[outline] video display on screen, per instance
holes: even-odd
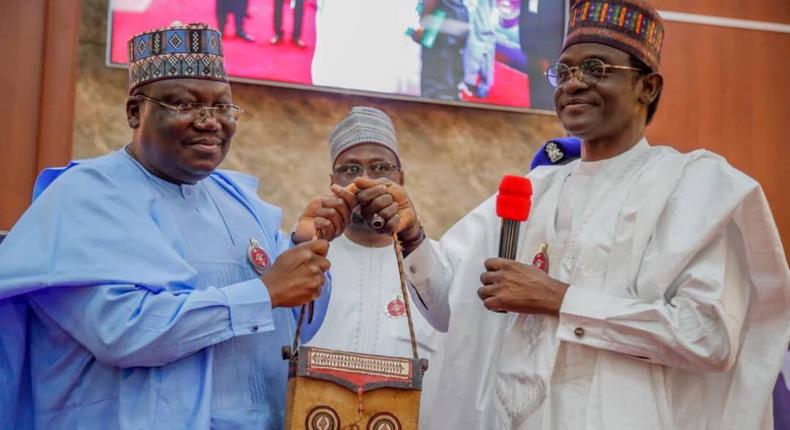
[[[292,86],[432,101],[514,109],[553,110],[552,91],[544,76],[545,69],[559,56],[564,30],[565,2],[558,0],[111,0],[108,15],[108,64],[118,66],[128,64],[127,42],[133,35],[179,21],[183,23],[203,22],[218,29],[223,35],[226,69],[232,80],[265,84],[274,83]]]

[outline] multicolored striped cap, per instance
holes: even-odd
[[[204,79],[227,82],[227,76],[224,65],[220,33],[206,24],[198,23],[184,25],[176,21],[171,26],[144,32],[134,36],[128,43],[129,63],[129,90],[130,94],[136,87],[150,82],[167,79],[184,78]]]
[[[628,53],[643,61],[653,71],[657,71],[660,63],[660,53],[664,35],[664,25],[656,9],[643,0],[580,0],[572,1],[570,12],[568,30],[563,47],[563,52],[572,45],[580,43],[598,43],[610,46]]]

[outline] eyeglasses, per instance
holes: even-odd
[[[594,58],[584,60],[578,67],[571,67],[562,63],[556,63],[549,66],[546,75],[550,85],[555,88],[562,86],[575,77],[579,80],[591,86],[596,84],[605,78],[608,71],[612,69],[621,70],[630,70],[642,72],[644,70],[634,67],[605,64],[602,60]]]
[[[352,180],[362,175],[365,170],[370,178],[374,179],[391,176],[394,172],[399,171],[399,167],[388,162],[377,162],[365,166],[354,163],[342,164],[335,167],[334,166],[333,173],[338,176],[348,180]]]
[[[175,112],[175,115],[180,119],[192,122],[201,122],[206,120],[210,114],[219,120],[230,122],[236,122],[241,113],[243,113],[243,109],[236,105],[227,103],[223,103],[212,106],[207,106],[203,104],[194,102],[183,102],[176,105],[172,105],[162,101],[142,94],[136,96],[151,102]]]

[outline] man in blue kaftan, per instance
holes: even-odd
[[[36,184],[34,203],[12,229],[0,251],[0,428],[81,429],[282,429],[286,398],[288,363],[281,358],[281,348],[292,343],[299,306],[315,299],[315,316],[301,333],[309,339],[321,324],[329,298],[327,240],[311,240],[317,226],[328,240],[336,236],[327,219],[347,216],[346,202],[317,197],[323,220],[306,211],[307,220],[315,219],[313,230],[297,230],[292,238],[278,231],[282,211],[256,197],[257,180],[243,174],[215,169],[227,153],[241,109],[233,104],[222,61],[219,33],[203,25],[172,26],[135,36],[130,42],[130,93],[126,112],[133,135],[131,144],[109,155],[42,172]]]

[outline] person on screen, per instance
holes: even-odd
[[[304,12],[304,0],[293,0],[293,27],[292,31],[291,42],[297,46],[303,48],[307,46],[301,38]],[[270,43],[274,45],[281,43],[283,36],[282,20],[283,14],[283,5],[285,0],[274,0],[273,22],[275,34],[270,40]]]
[[[356,179],[361,212],[368,220],[376,213],[393,225],[408,255],[404,263],[408,279],[424,300],[429,322],[449,323],[436,396],[431,401],[433,413],[446,418],[442,429],[771,429],[771,394],[790,335],[790,271],[770,209],[758,183],[713,153],[701,149],[687,154],[648,143],[644,133],[655,113],[664,82],[658,68],[664,28],[658,12],[644,0],[577,1],[571,8],[567,35],[557,63],[547,69],[558,117],[566,131],[582,140],[582,159],[564,165],[539,167],[527,174],[532,183],[532,207],[519,239],[517,261],[496,258],[501,225],[493,196],[452,227],[438,243],[427,241],[408,195],[396,182],[386,186],[366,178]]]
[[[77,429],[163,428],[174,429],[232,428],[282,430],[289,364],[281,358],[281,347],[293,341],[296,307],[315,299],[314,318],[302,331],[305,341],[320,327],[329,299],[327,241],[335,236],[331,219],[351,217],[348,204],[335,197],[316,197],[302,216],[315,224],[304,223],[290,236],[279,231],[281,210],[257,198],[257,179],[237,172],[216,169],[229,150],[241,109],[234,105],[223,62],[220,33],[202,24],[176,25],[135,35],[130,41],[129,94],[126,105],[127,121],[132,130],[132,143],[105,156],[71,163],[67,168],[45,170],[36,181],[35,200],[7,236],[0,249],[0,413],[2,428]],[[318,227],[326,240],[312,240]],[[320,208],[324,218],[313,217]]]
[[[519,34],[520,46],[527,59],[527,74],[529,79],[530,107],[537,109],[550,109],[553,104],[553,92],[551,87],[545,84],[545,72],[561,48],[562,40],[561,36],[564,31],[564,15],[566,2],[554,0],[521,0],[520,4],[519,27]]]
[[[253,43],[257,40],[248,34],[244,28],[244,21],[248,16],[248,0],[216,0],[216,14],[218,29],[220,33],[224,36],[226,35],[225,30],[228,14],[232,13],[234,17],[236,36],[247,42]]]
[[[418,23],[417,0],[321,0],[316,13],[316,46],[311,65],[312,84],[320,86],[403,95],[419,96],[420,86],[420,49],[406,34],[407,30]]]
[[[462,82],[464,76],[463,51],[466,45],[469,29],[469,12],[463,0],[423,0],[421,10],[421,24],[412,34],[414,41],[421,45],[421,97],[452,101],[459,100],[459,86]]]
[[[495,81],[496,30],[498,23],[496,9],[496,0],[478,0],[476,4],[470,11],[469,33],[463,55],[463,62],[464,74],[462,82],[459,87],[460,91],[467,97],[475,96],[481,98],[487,97]]]
[[[328,257],[332,265],[333,291],[324,323],[308,345],[331,349],[388,356],[411,357],[412,351],[396,257],[391,236],[372,229],[356,208],[344,234],[333,241]],[[347,187],[357,177],[376,179],[385,178],[403,186],[405,178],[394,127],[388,115],[377,108],[359,106],[351,109],[347,116],[334,128],[329,139],[329,149],[332,166],[331,184]],[[418,298],[410,301],[419,356],[430,361],[438,335],[415,308],[421,305]],[[436,382],[432,377],[438,370],[430,366],[423,380],[423,395],[428,397]],[[423,423],[430,413],[430,405],[424,402],[420,416]]]

